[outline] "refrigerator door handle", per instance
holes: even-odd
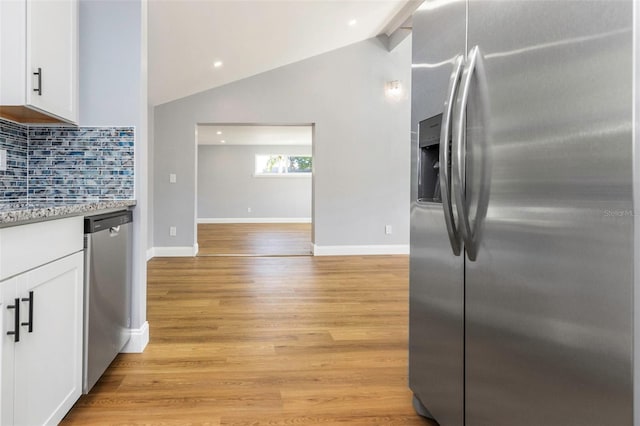
[[[439,177],[440,181],[441,195],[446,225],[451,246],[454,255],[459,256],[461,252],[461,242],[460,233],[456,225],[452,207],[450,170],[449,141],[451,135],[450,130],[452,122],[452,117],[455,100],[463,68],[463,55],[458,55],[455,59],[452,73],[450,77],[449,86],[446,99],[444,105],[441,129],[439,154],[440,158],[440,172]]]
[[[469,211],[465,194],[466,183],[465,174],[466,146],[465,134],[466,112],[466,108],[468,103],[471,81],[475,71],[479,55],[479,50],[478,46],[474,46],[469,53],[466,66],[463,72],[461,87],[456,108],[452,148],[452,186],[457,210],[459,218],[459,227],[465,246],[469,260],[474,261],[476,258],[476,246],[473,241],[473,233],[470,222]]]

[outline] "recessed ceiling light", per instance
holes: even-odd
[[[222,131],[217,131],[216,133],[217,135],[221,135],[222,133]]]
[[[348,23],[349,26],[355,26],[357,24],[357,20],[355,19],[351,19]]]
[[[225,143],[227,142],[224,140],[219,141],[224,144]]]
[[[214,68],[218,68],[222,67],[223,63],[223,62],[218,60],[213,63]]]

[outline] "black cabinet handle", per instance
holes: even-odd
[[[33,72],[33,75],[38,77],[38,87],[33,89],[33,91],[38,93],[39,96],[43,95],[42,94],[42,69],[39,67],[37,72]]]
[[[22,321],[21,326],[28,326],[28,331],[30,334],[33,330],[33,311],[34,295],[33,291],[29,291],[29,297],[20,299],[24,302],[29,302],[28,322],[23,322]]]
[[[6,309],[14,309],[14,331],[7,331],[7,335],[14,335],[14,342],[19,342],[20,336],[20,330],[19,326],[20,322],[20,299],[15,297],[14,301],[14,305],[8,305]]]

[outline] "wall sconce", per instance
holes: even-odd
[[[401,82],[397,80],[393,80],[395,81],[388,81],[385,86],[385,92],[386,96],[390,98],[397,99],[401,97],[403,92]]]

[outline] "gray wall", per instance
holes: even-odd
[[[133,126],[138,125],[141,77],[140,73],[141,49],[141,1],[125,0],[115,2],[108,0],[81,0],[79,8],[80,25],[79,50],[79,71],[80,96],[79,121],[82,126]]]
[[[640,164],[640,150],[633,149],[634,158],[633,177],[634,204],[633,208],[634,232],[634,293],[634,307],[640,306],[640,291],[636,291],[640,286],[640,218],[637,212],[640,212],[640,185],[636,184],[640,181],[640,168],[635,166]],[[638,424],[640,417],[640,367],[640,351],[634,348],[633,355],[634,372],[633,383],[633,392],[634,398],[633,402],[634,424]],[[640,67],[634,66],[633,82],[634,116],[633,118],[635,123],[640,123]],[[633,29],[634,57],[640,56],[640,8],[634,6]],[[640,342],[640,316],[634,314],[633,341]],[[637,147],[640,142],[639,128],[636,124],[633,129],[633,146]]]
[[[153,146],[154,136],[154,109],[152,105],[148,105],[148,145],[147,149],[148,165],[147,173],[149,181],[153,180],[154,152]],[[153,232],[153,223],[154,217],[153,213],[154,199],[154,193],[151,187],[147,192],[147,205],[152,207],[148,209],[147,216],[147,225],[149,230],[147,240],[147,249],[154,247]]]
[[[198,202],[198,218],[311,218],[311,177],[254,177],[255,161],[255,154],[302,154],[311,155],[311,146],[265,146],[243,145],[232,146],[198,145],[198,180],[197,184]],[[247,210],[248,206],[253,210],[250,214]]]
[[[409,244],[410,106],[408,94],[401,100],[388,100],[384,94],[385,81],[400,80],[407,91],[410,86],[411,58],[410,38],[389,53],[379,40],[374,38],[220,87],[155,107],[154,176],[154,246],[193,246],[195,239],[196,158],[195,129],[197,123],[216,123],[314,124],[314,201],[313,212],[315,245],[354,245]],[[394,234],[384,235],[384,224],[394,225]],[[177,184],[168,184],[168,173],[177,173]],[[177,237],[169,237],[169,226],[177,226]]]
[[[132,315],[132,328],[141,328],[146,321],[146,262],[148,205],[147,200],[148,188],[147,159],[147,65],[146,0],[81,0],[79,8],[79,94],[79,121],[82,126],[135,126],[135,196],[137,203],[134,213]]]

